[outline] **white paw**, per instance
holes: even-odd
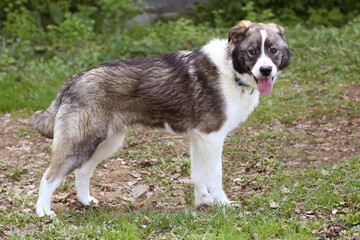
[[[214,201],[214,205],[215,204],[219,206],[229,206],[230,205],[230,201],[226,198],[223,199]]]
[[[91,205],[91,203],[92,201],[94,205],[96,205],[100,202],[97,199],[90,196],[86,198],[82,198],[78,196],[78,200],[84,205],[87,206]]]
[[[209,193],[205,193],[203,194],[197,194],[197,196],[195,198],[195,203],[197,206],[200,205],[205,205],[209,206],[213,204],[214,203],[214,199]]]
[[[36,212],[39,217],[42,217],[47,216],[51,218],[52,219],[56,218],[56,216],[55,212],[54,212],[50,210],[46,211],[37,209]]]
[[[230,202],[226,196],[226,195],[222,189],[217,191],[210,191],[210,192],[206,189],[202,189],[202,194],[199,194],[200,191],[195,191],[195,201],[196,205],[210,205],[227,206],[231,203]]]
[[[225,193],[222,189],[218,189],[217,191],[213,191],[209,193],[212,195],[212,196],[214,200],[213,204],[216,205],[221,206],[225,206],[229,205],[230,202],[227,197]]]

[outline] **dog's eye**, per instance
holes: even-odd
[[[272,54],[276,54],[278,51],[279,50],[273,47],[270,49],[270,53]]]
[[[247,52],[251,55],[256,55],[256,50],[252,49],[251,49]]]

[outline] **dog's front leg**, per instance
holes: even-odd
[[[211,133],[213,134],[195,134],[190,137],[191,165],[191,177],[195,190],[195,204],[198,205],[202,204],[211,205],[213,204],[222,205],[230,203],[223,190],[222,183],[222,166],[221,157],[223,144],[225,137],[221,134]]]

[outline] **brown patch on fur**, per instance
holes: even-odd
[[[231,40],[234,44],[238,42],[240,40],[238,39],[240,35],[244,35],[249,29],[252,24],[252,22],[247,20],[242,20],[235,26],[230,30],[228,37],[228,42],[231,42]]]
[[[247,20],[243,20],[239,22],[235,27],[241,28],[245,27],[243,28],[249,28],[252,23],[251,21]]]

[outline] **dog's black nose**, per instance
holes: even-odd
[[[272,66],[267,65],[265,66],[261,66],[260,68],[260,72],[261,72],[263,76],[269,76],[272,70]]]

